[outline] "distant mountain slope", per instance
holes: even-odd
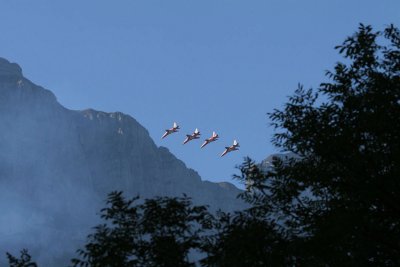
[[[196,204],[208,204],[213,209],[233,210],[243,208],[243,203],[235,197],[240,191],[231,184],[202,181],[199,175],[193,170],[188,168],[164,147],[157,147],[144,127],[131,117],[118,112],[108,113],[93,110],[75,111],[66,109],[58,103],[53,93],[35,84],[23,77],[21,67],[0,57],[0,207],[3,212],[0,221],[0,254],[8,250],[27,248],[33,252],[34,256],[44,263],[41,267],[54,266],[63,259],[71,257],[80,242],[84,239],[96,222],[98,209],[103,206],[107,193],[114,190],[122,190],[129,196],[140,195],[146,198],[158,195],[176,196],[185,193],[193,198]]]

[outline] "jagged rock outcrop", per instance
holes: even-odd
[[[0,58],[0,206],[2,213],[0,220],[0,255],[7,250],[16,253],[19,249],[28,248],[43,267],[67,265],[66,259],[70,259],[90,230],[97,222],[97,213],[104,203],[107,193],[116,190],[123,190],[127,196],[139,195],[146,198],[158,195],[176,196],[185,193],[192,197],[196,204],[208,204],[214,209],[232,210],[242,208],[244,203],[235,198],[240,190],[228,183],[213,183],[201,180],[200,176],[193,170],[188,168],[164,147],[157,147],[151,139],[147,130],[131,117],[118,112],[108,113],[92,110],[75,111],[67,109],[58,103],[53,93],[33,83],[24,77],[19,66]]]

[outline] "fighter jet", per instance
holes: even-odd
[[[173,127],[169,129],[164,130],[166,131],[162,137],[162,139],[169,135],[173,133],[178,132],[178,128],[179,129],[181,128],[176,124],[178,123],[174,122]]]
[[[237,148],[240,147],[238,142],[236,141],[238,140],[234,140],[233,145],[228,147],[225,147],[225,151],[221,154],[221,158],[222,157],[228,153],[239,149]]]
[[[205,139],[204,143],[201,146],[201,148],[205,147],[208,144],[217,140],[218,140],[218,136],[219,138],[218,133],[217,135],[214,131],[211,138]]]
[[[183,143],[184,144],[185,144],[190,141],[195,139],[199,139],[200,133],[200,131],[196,128],[194,132],[190,135],[189,134],[185,135],[187,136]]]

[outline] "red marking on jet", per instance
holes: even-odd
[[[178,132],[178,130],[181,128],[176,124],[178,123],[174,122],[173,127],[169,129],[164,130],[166,131],[162,137],[162,139],[173,133]]]
[[[190,135],[189,134],[185,135],[187,136],[183,143],[184,144],[188,143],[190,141],[195,139],[199,139],[200,134],[201,135],[199,130],[196,128],[194,132]]]
[[[241,146],[239,144],[236,139],[235,141],[234,139],[233,145],[228,147],[225,147],[225,151],[221,154],[221,158],[222,157],[228,153],[236,150],[240,150],[237,148]]]
[[[211,138],[205,139],[204,143],[201,146],[201,148],[205,147],[208,144],[217,140],[218,140],[219,136],[214,131]]]

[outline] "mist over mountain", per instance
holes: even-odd
[[[193,170],[188,168],[164,147],[157,147],[149,135],[148,131],[133,118],[119,112],[107,113],[90,109],[77,111],[67,109],[57,102],[56,98],[52,92],[34,84],[23,76],[21,68],[16,64],[0,58],[0,206],[2,213],[0,220],[0,264],[5,260],[5,250],[17,254],[21,248],[28,248],[40,266],[65,266],[91,230],[98,222],[97,214],[109,192],[116,190],[123,190],[126,196],[131,197],[139,194],[143,199],[155,196],[180,196],[184,193],[193,198],[194,203],[210,205],[211,210],[221,209],[230,211],[244,207],[243,202],[235,198],[240,191],[231,184],[202,181],[199,175]]]

